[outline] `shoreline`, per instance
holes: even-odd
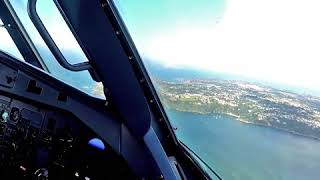
[[[302,137],[309,138],[315,140],[320,140],[320,137],[313,136],[309,135],[307,135],[293,131],[287,129],[271,126],[270,126],[263,124],[252,122],[245,120],[241,119],[237,116],[233,114],[229,113],[229,114],[220,113],[216,113],[217,115],[228,116],[233,117],[231,118],[242,123],[247,124],[263,127],[273,129],[279,131],[285,132],[290,134]],[[178,112],[182,112],[193,113],[201,115],[211,115],[214,113],[195,112],[197,111],[191,112],[193,111],[186,111],[177,109],[173,109],[169,108],[170,110],[174,110]]]
[[[312,135],[307,135],[293,131],[287,129],[271,126],[270,126],[263,124],[256,123],[243,120],[235,119],[238,121],[245,124],[249,124],[259,126],[268,128],[273,129],[275,130],[284,132],[298,136],[299,136],[312,139],[316,140],[320,140],[320,137],[310,136]]]

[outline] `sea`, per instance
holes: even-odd
[[[180,112],[172,110],[167,110],[168,117],[173,126],[177,128],[176,133],[177,137],[193,151],[215,171],[220,176],[224,179],[229,180],[320,180],[320,141],[313,139],[300,136],[274,129],[240,122],[232,117],[219,114],[211,114],[207,115],[185,112]]]
[[[187,112],[180,112],[172,110],[167,110],[167,114],[173,126],[177,128],[176,133],[178,139],[182,141],[225,180],[320,180],[320,141],[296,135],[266,127],[243,123],[228,116],[217,114],[206,115]],[[221,74],[202,71],[196,71],[189,69],[170,69],[162,67],[156,64],[151,64],[145,63],[146,67],[151,78],[153,78],[170,81],[176,81],[180,79],[205,78],[209,77],[227,79],[244,79],[241,77],[228,76]],[[57,77],[86,92],[91,93],[94,83],[87,72],[73,73],[75,72],[68,72],[60,68],[51,68],[53,74]],[[47,57],[50,67],[58,67],[57,62],[52,60],[52,57]]]
[[[207,114],[207,115],[188,112],[181,112],[167,109],[166,112],[172,125],[176,128],[175,132],[179,140],[185,144],[213,169],[222,179],[229,180],[320,180],[320,141],[314,139],[292,134],[287,132],[271,128],[241,122],[230,116],[218,114]],[[248,80],[242,77],[237,77],[216,73],[201,71],[197,71],[190,69],[172,69],[153,64],[146,64],[149,75],[153,78],[174,82],[180,79],[214,78],[218,79],[235,80]],[[272,87],[299,93],[299,89],[277,85]]]

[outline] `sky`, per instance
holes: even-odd
[[[6,52],[12,55],[13,55],[21,60],[23,60],[23,58],[19,51],[15,46],[15,45],[8,32],[4,27],[0,27],[0,48],[1,50]],[[4,25],[4,24],[0,18],[0,25]]]
[[[320,1],[314,0],[231,0],[143,0],[136,1],[131,0],[114,0],[139,51],[145,60],[150,60],[161,64],[168,68],[193,68],[244,76],[257,79],[316,90],[320,92],[320,53],[320,10]],[[85,58],[74,38],[51,1],[42,0],[38,2],[37,9],[47,28],[60,48],[69,51],[74,51],[80,54],[81,59],[68,58],[74,63],[83,61]],[[20,13],[23,23],[32,24],[26,13],[26,0],[12,0],[14,6]],[[44,44],[39,35],[34,33],[31,38],[39,44]],[[28,31],[36,31],[32,25],[25,26]]]
[[[169,0],[140,1],[122,0],[116,0],[117,4],[136,45],[142,55],[153,61],[160,63],[169,68],[175,68],[188,67],[244,76],[269,81],[316,90],[320,90],[320,20],[320,2],[316,0],[240,0],[199,0],[195,1]]]

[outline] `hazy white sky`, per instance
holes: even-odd
[[[241,75],[266,80],[314,89],[320,91],[320,1],[315,0],[206,0],[189,1],[185,0],[142,0],[138,2],[126,0],[116,0],[128,28],[141,54],[170,68],[180,67],[190,67]],[[60,48],[74,50],[79,48],[76,42],[67,29],[65,25],[61,26],[62,18],[57,15],[57,10],[53,8],[53,4],[45,1],[39,1],[39,12]],[[17,1],[17,4],[21,3],[21,7],[26,6],[26,1]],[[40,42],[39,35],[34,35],[33,39]],[[2,39],[5,31],[0,31]],[[30,21],[26,15],[24,21]],[[9,47],[13,43],[5,43]]]
[[[15,45],[8,32],[4,27],[0,27],[0,48],[1,50],[11,54],[20,59],[23,60],[23,58],[19,51],[15,46]],[[3,23],[1,19],[0,20],[0,25],[3,25]]]
[[[206,69],[216,71],[243,75],[261,79],[268,80],[320,90],[320,1],[316,0],[234,0],[227,0],[223,18],[220,20],[208,17],[200,17],[206,18],[206,22],[193,27],[193,22],[197,19],[191,19],[189,23],[181,24],[170,24],[171,28],[160,28],[148,36],[142,37],[136,42],[144,55],[169,67],[178,67],[185,66]]]

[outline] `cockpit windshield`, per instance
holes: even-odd
[[[12,16],[15,16],[15,19],[21,23],[21,28],[23,28],[41,58],[48,72],[50,72],[53,76],[86,93],[92,96],[104,99],[103,87],[101,83],[95,82],[91,77],[88,71],[76,72],[69,71],[61,66],[55,58],[41,37],[31,20],[28,14],[27,7],[28,0],[7,0],[2,3],[5,5],[11,10]],[[38,1],[36,8],[38,13],[46,28],[68,62],[71,64],[88,61],[79,45],[53,1]],[[9,23],[1,27],[1,20],[0,22],[0,49],[10,53],[22,60],[23,58],[15,46],[16,46],[7,32],[10,29],[14,35],[14,30],[19,27],[8,27]]]
[[[203,167],[214,178],[214,171],[224,179],[237,180],[262,180],[277,179],[282,180],[319,179],[320,159],[320,62],[320,10],[320,2],[313,0],[298,1],[294,0],[196,0],[191,1],[183,0],[113,0],[120,15],[140,55],[176,135],[181,144]],[[40,36],[27,14],[27,0],[6,0],[0,3],[0,8],[5,5],[17,22],[20,21],[22,27],[14,27],[11,23],[0,20],[0,49],[22,60],[27,61],[12,39],[18,28],[24,28],[47,68],[48,73],[93,96],[104,98],[103,86],[92,79],[88,71],[76,72],[69,71],[60,66]],[[45,25],[65,57],[71,64],[88,61],[85,55],[58,10],[53,1],[42,0],[37,5],[37,10]]]
[[[195,1],[175,0],[143,0],[137,1],[113,0],[143,60],[145,66],[157,91],[159,97],[179,140],[191,149],[203,160],[225,179],[267,180],[272,179],[318,179],[320,166],[320,95],[320,73],[319,68],[320,48],[320,2],[311,0],[302,1],[276,0],[267,1],[259,0],[199,0]]]

